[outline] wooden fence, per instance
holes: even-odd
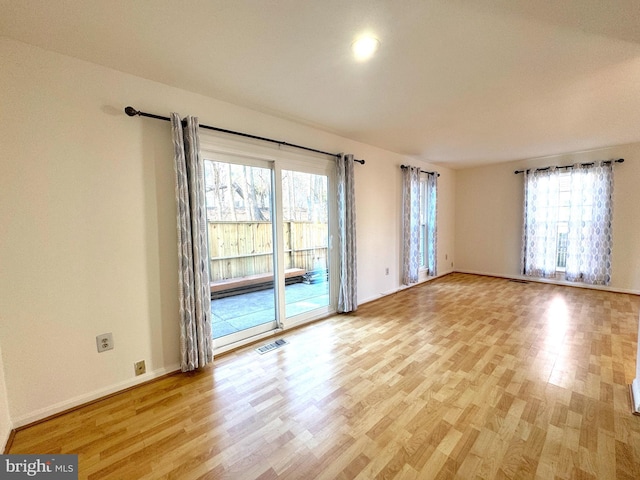
[[[251,275],[273,272],[273,240],[271,222],[246,221],[248,222],[209,222],[208,230],[209,250],[211,265],[210,274],[212,282]],[[285,268],[297,268],[309,271],[320,268],[325,270],[328,266],[327,260],[328,231],[327,224],[307,222],[284,222],[284,232]]]

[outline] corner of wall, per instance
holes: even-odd
[[[4,363],[2,357],[2,351],[0,346],[0,445],[2,445],[3,452],[5,451],[11,436],[11,434],[13,427],[9,411],[4,371]]]

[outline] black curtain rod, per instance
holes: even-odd
[[[340,155],[299,145],[293,144],[287,142],[235,131],[225,129],[202,124],[198,124],[200,128],[211,130],[258,140],[277,144],[281,146],[286,146],[331,156],[337,157]],[[166,121],[170,121],[170,117],[161,116],[140,111],[128,105],[124,110],[127,115],[132,117],[135,116],[142,116]],[[365,160],[354,159],[354,161],[361,164],[365,164]]]
[[[623,163],[624,159],[620,158],[622,159],[603,161],[602,164],[617,163]],[[565,166],[558,166],[554,168],[561,169],[568,169],[573,168],[573,165],[569,165]],[[535,169],[535,171],[544,171],[548,170],[553,167],[547,166],[549,167],[539,168]],[[584,167],[595,165],[595,162],[591,162],[589,163],[585,163],[579,164]],[[525,172],[524,170],[517,170],[513,173],[517,174]],[[530,171],[532,169],[527,169],[526,171]]]
[[[421,170],[420,169],[420,173],[430,174],[433,175],[437,175],[439,178],[440,174],[437,172],[432,172]],[[405,169],[410,167],[405,165],[400,165],[401,169]]]

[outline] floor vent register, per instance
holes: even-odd
[[[279,339],[273,342],[262,346],[258,348],[256,348],[256,350],[259,354],[263,354],[281,347],[288,343],[285,339]]]

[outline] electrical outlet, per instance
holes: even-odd
[[[134,363],[135,375],[137,376],[146,373],[146,369],[145,362],[144,360]]]
[[[389,275],[389,267],[386,267],[385,270],[385,275]]]
[[[96,342],[98,354],[114,348],[114,343],[112,333],[107,333],[96,336]]]

